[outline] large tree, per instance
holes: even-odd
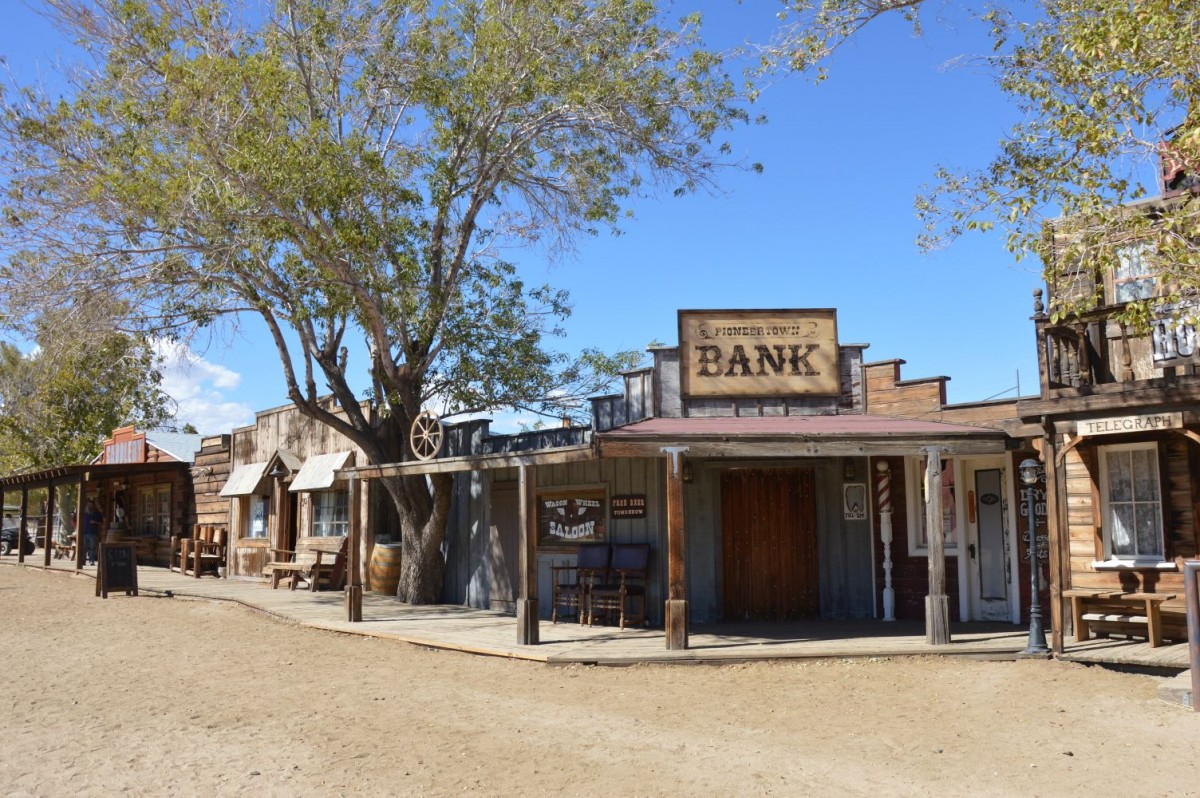
[[[56,22],[92,59],[69,73],[70,87],[59,100],[28,88],[7,95],[0,133],[6,164],[8,262],[0,288],[34,308],[45,285],[51,296],[81,286],[120,294],[137,313],[128,320],[136,330],[188,330],[228,314],[256,313],[267,323],[282,366],[288,395],[301,412],[346,434],[374,464],[408,459],[407,435],[414,417],[431,402],[450,413],[569,399],[591,391],[629,361],[590,351],[569,359],[547,346],[570,307],[563,292],[525,284],[504,254],[520,246],[541,253],[567,249],[576,235],[616,224],[633,198],[660,189],[688,191],[710,183],[723,147],[715,137],[745,115],[719,57],[701,47],[695,17],[672,24],[647,0],[282,0],[258,5],[221,0],[46,0]],[[440,550],[449,508],[450,477],[384,480],[400,514],[404,548],[399,597],[414,603],[438,600],[443,572]],[[376,424],[352,388],[354,374],[369,374]],[[365,362],[354,363],[346,346],[354,336],[365,342]],[[321,398],[331,392],[344,417]]]
[[[1195,34],[1200,28],[1200,4],[1173,0],[1041,0],[1021,18],[1015,10],[993,10],[987,14],[996,53],[987,57],[1002,90],[1022,112],[1023,120],[1012,128],[988,167],[972,171],[939,170],[937,186],[917,203],[933,234],[924,241],[935,246],[970,229],[1004,228],[1009,248],[1018,255],[1033,253],[1042,258],[1047,281],[1053,286],[1051,316],[1061,318],[1086,310],[1103,301],[1102,278],[1136,250],[1151,259],[1167,299],[1184,302],[1179,308],[1184,315],[1196,315],[1187,305],[1200,295],[1200,221],[1196,193],[1190,189],[1165,202],[1151,199],[1160,194],[1159,162],[1173,166],[1175,180],[1200,175],[1200,57]],[[1146,322],[1154,300],[1129,304],[1125,318],[1136,324]]]
[[[86,463],[99,454],[101,443],[116,427],[130,425],[153,429],[170,419],[170,400],[160,389],[160,378],[153,350],[144,340],[120,332],[72,334],[77,328],[65,312],[41,320],[32,351],[26,353],[11,343],[0,342],[0,473],[10,474],[68,464]]]
[[[993,50],[962,59],[962,64],[989,69],[1004,95],[1021,111],[1022,120],[999,140],[997,156],[981,169],[958,164],[940,167],[916,204],[927,231],[919,239],[924,247],[939,247],[968,231],[1002,230],[1014,256],[1040,256],[1047,282],[1053,287],[1051,314],[1056,320],[1084,311],[1103,301],[1103,275],[1118,267],[1133,247],[1152,259],[1166,297],[1182,315],[1197,315],[1194,302],[1200,295],[1200,221],[1195,191],[1186,191],[1167,202],[1154,202],[1160,158],[1175,175],[1200,175],[1200,56],[1195,41],[1200,25],[1200,3],[1169,0],[1040,0],[1001,3],[969,3],[959,11],[987,26]],[[793,70],[821,80],[829,66],[829,56],[867,25],[885,15],[904,15],[919,32],[921,15],[936,5],[923,0],[780,0],[776,38],[761,48],[761,71]],[[1142,325],[1158,299],[1129,303],[1124,319]]]

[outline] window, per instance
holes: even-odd
[[[317,537],[329,537],[344,536],[348,534],[348,493],[343,491],[339,492],[329,491],[312,493],[313,515],[312,530],[311,535]]]
[[[1163,515],[1156,443],[1109,446],[1100,449],[1102,507],[1105,555],[1110,559],[1124,561],[1161,562],[1164,556],[1163,533]]]
[[[132,528],[135,534],[150,537],[166,537],[170,535],[171,503],[171,485],[165,484],[140,488],[137,493],[137,500]]]
[[[926,555],[928,550],[928,533],[925,515],[925,477],[926,459],[921,457],[907,459],[909,508],[909,529],[914,531],[909,536],[909,553],[915,555]],[[955,463],[952,458],[941,459],[942,486],[943,535],[946,552],[956,551],[957,546],[957,516],[955,478]]]
[[[245,537],[250,539],[259,538],[266,538],[268,529],[269,500],[267,496],[250,496],[249,522]]]
[[[1121,247],[1117,250],[1118,261],[1113,278],[1115,303],[1121,303],[1152,298],[1156,283],[1156,275],[1151,263],[1151,247],[1146,244],[1132,244]]]

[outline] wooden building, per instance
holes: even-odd
[[[1014,432],[1037,440],[1047,472],[1054,649],[1062,650],[1065,635],[1086,636],[1091,626],[1148,636],[1154,643],[1161,636],[1185,639],[1183,563],[1200,550],[1200,414],[1200,349],[1194,324],[1195,304],[1180,306],[1155,301],[1165,293],[1149,248],[1135,242],[1119,250],[1116,266],[1093,281],[1082,270],[1076,279],[1049,286],[1051,302],[1058,291],[1096,295],[1095,309],[1056,323],[1046,311],[1041,291],[1036,291],[1033,317],[1039,357],[1040,395],[1017,403],[1021,425]],[[1150,330],[1140,331],[1120,318],[1130,302],[1149,302]],[[1123,212],[1155,214],[1162,197],[1124,207]]]
[[[679,311],[680,345],[654,348],[652,366],[624,375],[622,393],[593,399],[591,427],[489,437],[487,421],[458,426],[442,459],[356,470],[366,482],[383,475],[455,472],[457,497],[446,544],[445,602],[517,611],[520,639],[536,643],[536,619],[551,616],[554,567],[573,563],[581,542],[650,544],[647,622],[666,626],[669,647],[685,646],[688,622],[788,619],[925,618],[932,591],[935,613],[946,624],[952,619],[1021,620],[1020,539],[1013,465],[1023,453],[1002,427],[1013,422],[1013,402],[954,406],[945,404],[945,378],[901,382],[898,361],[864,364],[865,345],[839,342],[835,310]],[[926,534],[929,507],[939,507],[932,517],[944,535]],[[927,478],[939,489],[923,493]]]
[[[46,515],[52,543],[65,540],[75,533],[71,521],[79,505],[94,500],[114,535],[137,540],[140,561],[146,564],[166,565],[169,555],[169,540],[173,535],[188,534],[196,520],[192,473],[195,455],[200,448],[201,436],[157,431],[140,432],[131,426],[115,430],[91,464],[67,465],[38,472],[0,478],[0,490],[7,495],[20,494],[23,516],[35,512],[28,501],[29,491],[44,490],[48,496]],[[78,567],[83,567],[83,552],[79,546],[72,552]],[[48,563],[53,545],[44,547],[42,555]]]
[[[361,449],[335,430],[302,414],[294,405],[287,405],[256,413],[255,424],[234,430],[229,440],[230,456],[228,475],[211,507],[213,513],[223,501],[228,513],[230,532],[229,575],[259,579],[272,556],[272,549],[295,551],[336,548],[347,532],[350,498],[347,483],[338,472],[366,462]],[[362,542],[363,552],[369,554],[378,534],[383,541],[397,535],[394,510],[390,513],[381,491],[365,493],[361,510],[367,532]]]

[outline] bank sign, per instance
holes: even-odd
[[[679,310],[681,378],[681,392],[685,398],[721,397],[772,397],[798,395],[836,396],[841,391],[835,309],[801,309],[797,310]]]

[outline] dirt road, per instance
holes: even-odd
[[[928,795],[1159,796],[1195,794],[1194,759],[1200,747],[1200,715],[1157,701],[1155,679],[1051,662],[992,663],[936,658],[690,667],[566,668],[420,649],[404,644],[307,630],[225,604],[148,597],[96,599],[89,579],[0,566],[0,670],[5,676],[0,708],[0,795],[290,796],[363,795]]]

